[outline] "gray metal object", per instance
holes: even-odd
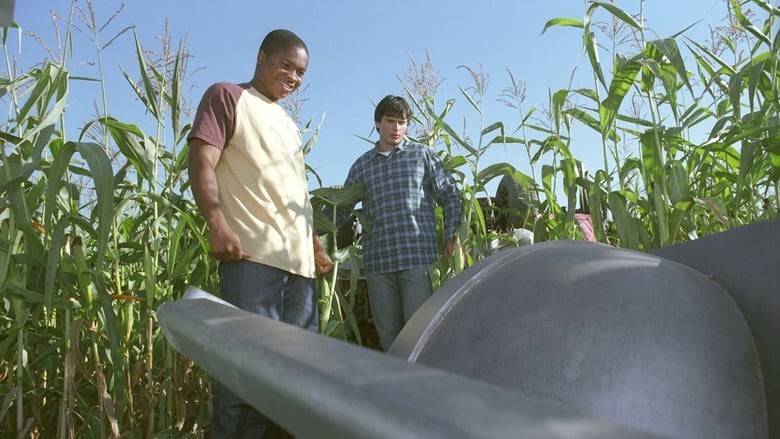
[[[434,438],[594,438],[605,439],[658,437],[611,422],[585,415],[556,403],[540,401],[476,380],[419,364],[410,364],[398,358],[326,337],[225,305],[190,287],[187,297],[204,297],[166,303],[157,310],[158,320],[172,346],[185,355],[256,408],[300,438]]]
[[[505,251],[479,262],[442,287],[413,316],[388,352],[417,364],[423,364],[481,380],[532,398],[564,404],[584,413],[665,436],[685,438],[767,438],[767,417],[760,363],[753,338],[735,302],[720,285],[689,267],[652,255],[581,241],[552,241]]]
[[[724,287],[734,299],[744,316],[754,338],[761,361],[765,385],[769,430],[771,438],[780,439],[780,220],[774,220],[748,225],[686,243],[672,246],[654,251],[653,254],[688,265],[702,273]]]
[[[191,287],[183,300],[162,305],[157,317],[172,345],[271,418],[299,437],[455,437],[614,438],[660,436],[686,438],[780,438],[780,360],[778,353],[780,303],[779,220],[749,226],[646,254],[580,241],[555,241],[509,250],[483,260],[446,284],[414,316],[391,348],[391,356],[321,336],[230,307]]]
[[[8,27],[12,26],[13,22],[15,4],[15,0],[0,0],[0,27]]]

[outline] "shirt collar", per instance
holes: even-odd
[[[406,145],[408,141],[405,138],[401,143],[397,145],[394,149],[390,151],[391,155],[394,154],[394,151],[405,151],[406,149]],[[378,140],[375,144],[374,152],[378,155],[381,155],[378,148],[379,142]]]

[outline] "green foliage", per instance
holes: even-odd
[[[77,140],[65,138],[66,105],[71,79],[65,66],[52,63],[4,81],[3,88],[12,101],[12,117],[2,126],[3,160],[0,170],[0,292],[2,309],[0,367],[9,377],[0,383],[0,393],[7,396],[0,420],[0,430],[46,437],[102,437],[135,434],[146,438],[161,430],[196,431],[208,422],[207,400],[212,380],[169,348],[155,320],[154,311],[164,301],[176,299],[189,283],[214,288],[214,264],[205,251],[202,220],[191,214],[197,210],[186,192],[185,168],[186,154],[177,153],[189,128],[181,126],[181,53],[169,54],[173,60],[163,73],[145,63],[140,46],[136,47],[143,87],[133,89],[150,112],[154,137],[136,125],[114,119],[106,111],[87,124]],[[106,136],[90,135],[95,128]]]
[[[772,144],[777,131],[778,103],[777,45],[768,36],[779,12],[765,1],[753,1],[746,4],[730,3],[739,27],[754,39],[750,44],[738,45],[738,41],[725,35],[712,36],[727,41],[726,46],[739,62],[731,65],[701,43],[686,39],[686,45],[696,63],[698,76],[688,70],[676,37],[644,41],[644,29],[628,14],[612,4],[592,2],[584,21],[554,18],[547,23],[545,31],[558,25],[583,28],[583,39],[596,82],[604,88],[574,91],[579,95],[593,98],[598,104],[598,112],[588,108],[571,108],[560,111],[601,134],[605,166],[580,184],[588,190],[594,224],[602,224],[612,244],[640,250],[649,250],[725,230],[743,224],[774,218],[777,214],[777,167],[772,162]],[[617,22],[640,32],[643,50],[631,56],[614,54],[611,80],[605,77],[591,16],[599,8],[606,8]],[[748,21],[743,11],[750,3],[769,13],[759,28]],[[619,141],[636,141],[639,153],[637,157],[618,158]],[[647,116],[626,113],[625,99],[641,99]],[[706,121],[712,123],[706,141],[697,143],[690,140]],[[744,45],[750,50],[747,59],[738,60]],[[549,216],[541,224],[551,228]],[[560,167],[551,174],[565,173]]]

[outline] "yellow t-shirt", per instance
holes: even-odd
[[[214,84],[205,94],[198,109],[189,138],[196,137],[223,150],[216,168],[220,203],[229,225],[240,238],[244,252],[249,254],[249,260],[279,268],[292,273],[311,278],[315,278],[315,271],[312,238],[313,220],[307,185],[300,133],[295,124],[281,107],[247,84],[223,83]]]

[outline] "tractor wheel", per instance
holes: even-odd
[[[505,232],[520,228],[527,228],[532,229],[531,225],[535,219],[537,210],[532,203],[538,199],[535,192],[530,192],[514,178],[506,174],[501,180],[497,189],[495,199],[494,199],[496,207],[502,211],[497,220],[499,231]]]

